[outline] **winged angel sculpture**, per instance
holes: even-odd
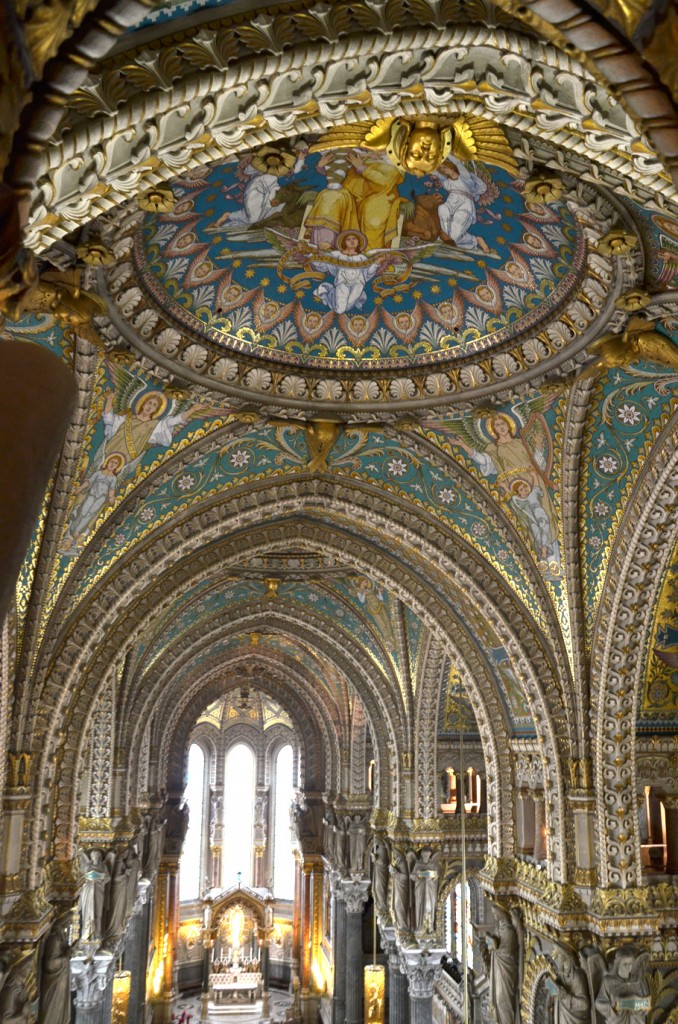
[[[557,400],[555,394],[541,395],[506,412],[494,411],[482,416],[457,420],[445,423],[448,440],[462,449],[484,476],[493,482],[525,530],[536,552],[540,567],[555,575],[560,573],[560,551],[558,539],[558,521],[551,495],[555,488],[550,478],[553,461],[553,446],[551,434],[543,413]]]
[[[462,161],[475,160],[491,164],[517,174],[517,163],[502,128],[492,121],[479,117],[463,115],[451,120],[428,118],[411,119],[399,117],[332,127],[309,148],[311,152],[339,148],[351,149],[356,148],[385,152],[392,163],[403,175],[409,173],[419,176],[434,173],[450,156]]]
[[[604,1021],[614,1024],[645,1024],[651,1004],[650,989],[647,978],[649,952],[632,945],[625,945],[616,949],[607,960],[600,951],[593,947],[586,947],[580,955],[589,983],[591,1002],[595,1009],[591,1024],[600,1024]]]
[[[104,919],[109,886],[112,875],[115,855],[112,851],[106,854],[100,849],[96,848],[89,851],[80,850],[78,856],[79,862],[84,878],[84,883],[80,897],[81,927],[81,940],[87,942],[98,942],[102,939]]]

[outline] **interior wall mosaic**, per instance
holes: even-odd
[[[582,446],[580,525],[585,621],[587,637],[590,642],[599,599],[614,539],[629,497],[655,441],[675,410],[678,375],[656,364],[638,363],[625,370],[614,368],[596,380]]]
[[[678,713],[678,544],[674,550],[672,561],[664,580],[660,596],[656,608],[653,629],[647,654],[647,670],[640,712],[639,726],[655,730],[663,726],[671,731],[675,730]]]

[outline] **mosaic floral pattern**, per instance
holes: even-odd
[[[308,153],[311,137],[250,152],[238,161],[198,170],[172,186],[178,201],[171,213],[148,216],[134,254],[141,282],[154,300],[168,309],[178,325],[238,351],[247,350],[289,365],[343,369],[401,367],[478,354],[540,324],[577,287],[586,250],[566,203],[526,204],[522,195],[523,182],[498,169],[448,159],[437,172],[422,179],[401,174],[384,154],[355,149]]]
[[[582,456],[581,499],[582,504],[581,535],[585,619],[588,638],[592,633],[594,620],[614,538],[629,496],[653,444],[674,410],[678,384],[678,376],[653,364],[635,364],[627,370],[613,369],[597,381],[585,434]]]
[[[47,349],[62,358],[70,364],[72,362],[73,344],[71,338],[66,336],[63,328],[54,317],[48,314],[31,313],[24,316],[14,323],[8,321],[3,323],[2,331],[15,340],[37,344]]]

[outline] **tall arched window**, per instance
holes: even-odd
[[[290,805],[294,798],[293,775],[293,753],[291,745],[285,745],[278,752],[275,763],[275,803],[274,836],[273,890],[275,896],[280,899],[294,899],[295,863],[290,834]]]
[[[205,756],[199,744],[192,744],[189,751],[188,768],[188,780],[184,796],[189,808],[189,822],[180,863],[180,901],[198,900],[201,894],[202,874],[202,847],[205,793]]]
[[[225,888],[237,884],[239,872],[243,884],[252,886],[252,857],[255,774],[254,755],[250,747],[240,742],[232,747],[226,758],[224,786],[224,831],[227,839],[224,843],[223,855],[222,884]]]

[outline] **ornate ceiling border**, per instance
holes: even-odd
[[[136,66],[147,75],[146,83],[127,100],[127,88],[112,89],[113,79],[97,78],[81,94],[84,118],[75,124],[63,123],[58,140],[44,143],[17,165],[14,184],[26,192],[30,211],[26,239],[28,246],[39,251],[139,192],[187,170],[292,134],[317,132],[335,122],[460,111],[500,120],[504,126],[588,159],[590,176],[609,177],[616,188],[631,180],[660,204],[678,196],[651,150],[638,139],[638,128],[609,93],[594,81],[583,67],[552,46],[504,29],[473,25],[407,28],[335,38],[330,30],[323,29],[317,42],[232,63],[222,49],[230,37],[227,29],[204,30],[197,41],[164,40],[165,47],[139,55]]]

